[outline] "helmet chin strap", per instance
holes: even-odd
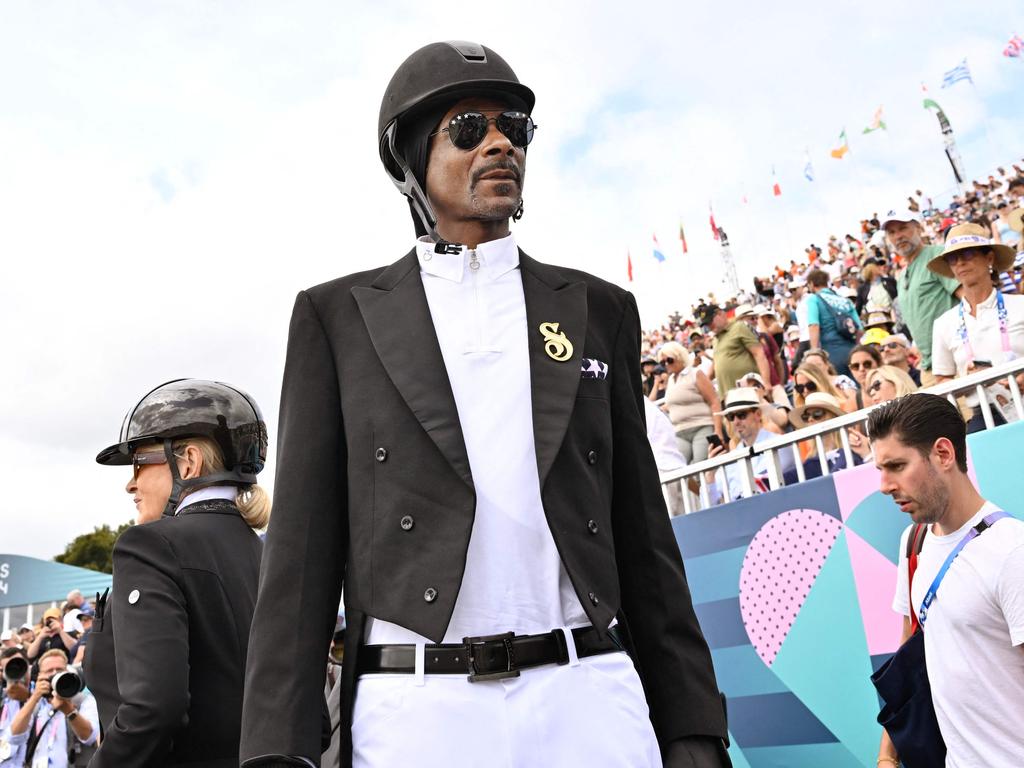
[[[200,488],[226,483],[237,485],[251,485],[257,482],[256,475],[238,470],[227,470],[208,474],[193,478],[185,479],[180,476],[173,450],[173,441],[166,438],[163,442],[165,456],[172,476],[172,486],[170,496],[162,514],[167,517],[173,517],[183,497],[190,491]]]

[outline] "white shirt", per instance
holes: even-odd
[[[1008,332],[1011,350],[1010,357],[1003,351],[999,324],[995,288],[988,297],[977,305],[976,316],[972,316],[967,303],[963,302],[965,327],[975,359],[987,360],[996,365],[1024,355],[1024,296],[1015,294],[1002,294],[1007,312]],[[960,304],[939,315],[934,322],[932,349],[932,370],[935,375],[962,377],[967,374],[967,353],[960,334]],[[974,392],[967,394],[967,404],[977,406],[977,396]]]
[[[462,585],[443,642],[461,642],[464,637],[513,631],[520,634],[541,633],[562,626],[583,626],[589,623],[557,552],[542,505],[534,439],[527,318],[516,243],[511,235],[456,254],[437,254],[428,240],[416,245],[426,297],[457,408],[472,473],[477,502]],[[417,634],[392,622],[368,621],[368,644],[430,642]]]
[[[234,486],[224,485],[219,485],[202,488],[192,492],[185,496],[179,503],[175,510],[175,515],[184,508],[190,505],[203,501],[215,499],[221,499],[235,501],[238,494],[238,488]]]
[[[1024,603],[1024,521],[1006,517],[966,545],[946,573],[924,625],[928,676],[939,725],[948,749],[946,767],[1020,766],[1024,752]],[[989,501],[957,531],[941,537],[930,532],[925,538],[914,577],[912,603],[916,613],[938,571],[952,549],[980,520],[998,509]],[[892,609],[905,616],[910,616],[906,551],[910,525],[901,538],[897,587]]]
[[[666,414],[648,398],[644,398],[644,404],[648,439],[651,445],[657,467],[662,472],[667,472],[687,466],[687,461],[684,455],[680,452],[674,429],[670,420]]]
[[[714,482],[708,485],[709,499],[712,505],[722,503],[724,495],[721,489],[723,483],[727,481],[731,500],[735,500],[744,496],[742,478],[741,463],[737,462],[716,470]],[[769,451],[755,455],[750,460],[753,477],[764,479],[768,477],[770,456]],[[792,450],[778,450],[780,469],[780,476],[794,467]],[[755,443],[779,437],[763,427],[756,436]],[[750,446],[742,444],[732,452],[737,455],[741,455],[749,451]],[[762,492],[756,483],[752,483],[754,494]]]
[[[795,315],[799,331],[799,342],[810,341],[810,335],[808,319],[808,302],[811,295],[808,291],[800,299],[795,309]]]
[[[11,734],[9,723],[0,734],[0,744],[7,742],[11,754],[6,760],[0,760],[0,768],[19,768],[23,766],[29,735],[37,726],[42,727],[46,723],[32,759],[32,768],[66,768],[68,764],[68,736],[69,726],[64,715],[58,712],[47,722],[53,710],[48,701],[42,699],[37,706],[28,730],[18,735]],[[76,705],[81,717],[85,718],[92,726],[92,731],[88,739],[82,741],[75,734],[74,738],[86,745],[94,744],[97,736],[99,719],[95,699],[91,694],[85,693]]]

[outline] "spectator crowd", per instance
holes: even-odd
[[[52,766],[86,765],[93,753],[99,731],[99,721],[95,699],[88,691],[82,668],[96,611],[79,590],[73,590],[61,606],[47,609],[37,624],[25,623],[18,628],[5,630],[0,638],[0,768],[40,768]]]
[[[809,245],[802,256],[755,278],[751,288],[721,301],[712,294],[643,335],[641,367],[644,395],[659,408],[648,411],[649,432],[661,470],[668,471],[733,450],[746,449],[770,437],[868,407],[1024,356],[1024,298],[1021,281],[1024,258],[1024,168],[1013,164],[972,185],[941,209],[919,190],[899,206],[861,220],[857,233],[829,237],[824,247]],[[823,463],[831,472],[870,459],[868,436],[854,427],[848,431],[850,454],[840,449],[836,432],[800,443],[801,473],[786,450],[780,469],[785,483],[821,475]],[[1017,420],[1009,379],[985,386],[993,424]],[[722,484],[729,485],[728,499],[745,493],[737,469],[707,475],[710,504],[723,501]],[[970,433],[986,428],[978,395],[971,392],[958,400]],[[767,489],[767,457],[753,455],[754,493]]]

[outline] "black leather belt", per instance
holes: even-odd
[[[521,669],[551,664],[565,665],[570,660],[565,638],[561,629],[542,634],[517,636],[510,632],[499,635],[468,637],[460,644],[427,644],[424,653],[424,674],[468,674],[467,679],[472,682],[518,677]],[[357,671],[359,675],[374,673],[411,674],[415,672],[416,645],[407,644],[365,645],[358,650]],[[591,626],[572,629],[578,658],[624,650],[620,637],[614,627],[607,631],[605,639],[600,639],[596,630]]]

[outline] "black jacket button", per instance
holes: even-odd
[[[587,455],[587,460],[589,464],[593,465],[597,463],[598,457],[596,451],[590,450]]]
[[[380,462],[384,462],[387,458],[388,452],[384,447],[378,447],[375,452],[375,457],[376,461]]]
[[[597,596],[592,592],[588,592],[588,596],[593,605],[596,606],[599,604],[599,600]]]
[[[414,526],[414,521],[413,517],[409,515],[406,515],[401,518],[400,525],[403,531],[407,531],[411,530]]]
[[[423,597],[426,602],[430,603],[436,600],[438,593],[436,589],[432,587],[430,587],[425,590]]]
[[[588,528],[591,533],[594,534],[598,533],[599,527],[596,521],[592,519],[588,521]]]

